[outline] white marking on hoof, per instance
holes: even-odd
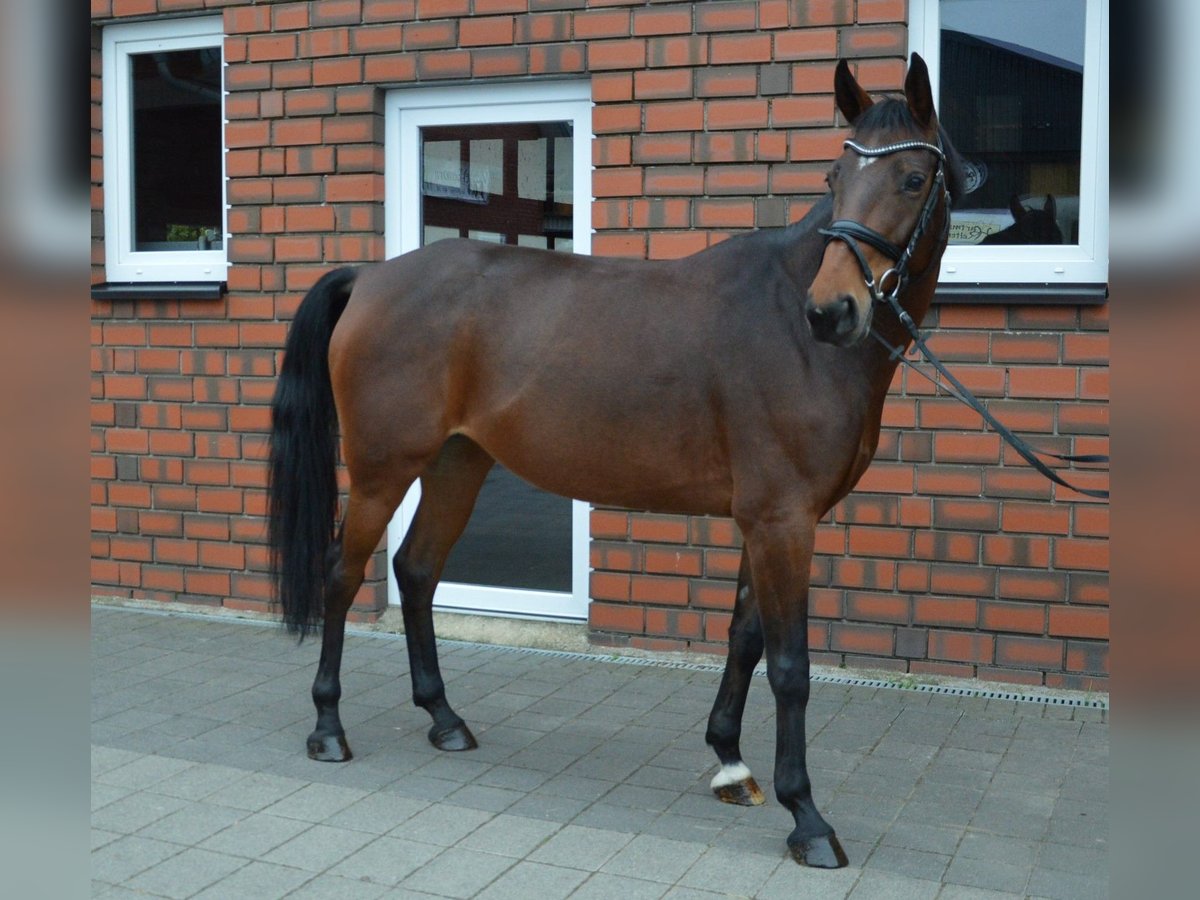
[[[743,762],[723,765],[710,782],[710,788],[715,791],[726,786],[743,782],[751,777],[751,771]]]

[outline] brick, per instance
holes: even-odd
[[[653,164],[674,163],[688,163],[691,159],[692,136],[687,133],[664,133],[660,134],[634,136],[632,140],[632,158],[639,163]]]
[[[840,34],[840,51],[843,56],[850,58],[877,56],[901,56],[905,54],[907,34],[905,24],[859,25],[852,28],[843,29]]]
[[[646,132],[697,131],[703,129],[704,117],[704,104],[698,100],[673,102],[653,102],[645,104],[644,128]]]
[[[798,29],[778,33],[773,36],[773,58],[778,61],[828,59],[836,56],[838,47],[838,32],[830,27],[821,29]],[[827,81],[824,89],[829,91],[832,81]]]
[[[675,610],[647,609],[645,617],[645,625],[646,633],[651,634],[674,636],[689,639],[698,639],[704,636],[702,615],[698,612],[687,610]]]
[[[697,576],[704,571],[703,553],[696,548],[672,547],[668,548],[647,546],[644,553],[644,565],[646,573]]]
[[[1061,670],[1063,666],[1064,645],[1063,641],[1055,639],[1001,635],[996,638],[996,648],[995,661],[997,665],[1021,668],[1035,668]]]
[[[588,40],[600,38],[621,37],[631,35],[631,13],[627,10],[612,9],[614,10],[595,10],[576,13],[572,19],[575,40]]]
[[[975,599],[939,597],[916,597],[914,601],[912,623],[920,625],[934,625],[971,628],[976,626],[978,614]]]
[[[512,44],[515,32],[514,20],[512,16],[495,16],[464,19],[459,22],[458,44],[464,47],[484,46],[502,44]]]
[[[1000,525],[1005,532],[1049,534],[1066,536],[1070,530],[1070,510],[1065,507],[1034,503],[1004,502]]]
[[[990,596],[994,594],[996,585],[996,576],[994,568],[958,565],[936,564],[930,568],[930,590],[939,593],[971,597]]]
[[[696,162],[752,162],[756,159],[754,136],[752,132],[709,133],[705,132],[693,135],[693,157]]]
[[[690,166],[684,167],[658,166],[646,169],[644,188],[647,196],[673,195],[696,195],[704,192],[704,170]]]
[[[751,129],[765,127],[769,118],[769,105],[766,99],[734,99],[732,100],[713,100],[706,103],[706,123],[709,130],[718,130]]]
[[[633,575],[631,579],[631,599],[635,602],[686,606],[688,600],[688,582],[679,578],[651,575]]]
[[[984,630],[1002,632],[1018,632],[1038,635],[1042,635],[1046,628],[1046,606],[1034,603],[1019,603],[985,600],[979,603],[979,625]]]
[[[417,69],[418,76],[423,79],[456,78],[465,77],[471,73],[471,55],[469,51],[444,51],[443,52],[429,51],[423,52],[418,56]]]
[[[1103,607],[1090,607],[1056,606],[1049,609],[1049,635],[1077,638],[1091,638],[1107,640],[1109,636],[1109,610]]]
[[[585,70],[585,48],[576,44],[552,44],[530,48],[530,74],[554,74],[580,72]]]
[[[515,39],[519,43],[556,42],[571,40],[571,18],[568,13],[558,12],[550,12],[520,16],[515,19]]]
[[[641,100],[651,100],[691,98],[693,93],[693,75],[690,69],[652,69],[633,73],[633,96]]]
[[[803,127],[826,125],[832,125],[834,121],[834,106],[831,98],[827,96],[815,95],[811,96],[783,97],[771,99],[770,123],[774,128]]]
[[[1109,543],[1105,540],[1096,540],[1065,538],[1058,538],[1054,541],[1053,556],[1054,567],[1062,569],[1078,569],[1098,571],[1109,571]]]
[[[910,598],[894,594],[869,593],[853,591],[846,595],[846,618],[870,622],[885,622],[906,625],[912,621],[912,602]]]
[[[649,259],[676,259],[692,255],[708,247],[708,238],[704,232],[670,232],[654,231],[649,236],[649,244],[648,255]]]
[[[1070,671],[1091,673],[1105,675],[1109,674],[1109,644],[1105,642],[1077,641],[1068,641],[1066,645],[1066,668]]]
[[[588,44],[587,54],[589,71],[599,71],[613,69],[637,69],[646,65],[647,53],[646,41],[641,39],[618,41],[601,41]]]
[[[754,66],[728,66],[724,67],[711,67],[698,70],[695,74],[696,97],[754,97],[758,92],[758,68]]]
[[[888,656],[892,654],[894,642],[894,629],[889,626],[848,623],[832,623],[830,627],[829,647],[834,651],[860,653],[881,656]]]
[[[634,10],[632,17],[632,34],[640,36],[675,34],[687,34],[693,30],[691,9],[685,8],[667,8],[661,9],[647,8]]]
[[[1016,566],[1028,568],[1041,568],[1050,566],[1050,539],[1045,537],[1014,537],[1006,535],[986,535],[983,539],[982,561],[987,565],[1006,566]]]
[[[747,195],[766,194],[769,188],[768,167],[764,165],[726,165],[709,167],[705,173],[705,192],[712,195]]]
[[[710,42],[710,62],[715,65],[734,63],[757,62],[766,62],[772,60],[772,36],[768,34],[714,34]]]
[[[931,631],[929,635],[928,655],[931,659],[980,664],[989,664],[993,662],[996,640],[993,636],[961,632]]]
[[[755,206],[752,201],[738,200],[698,200],[694,206],[695,224],[698,228],[726,227],[737,228],[752,228],[755,223]]]
[[[705,37],[698,35],[686,35],[651,38],[647,39],[646,65],[652,68],[679,66],[703,66],[709,63],[708,41]]]

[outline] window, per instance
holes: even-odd
[[[113,25],[105,28],[103,45],[104,163],[106,272],[109,282],[223,281],[226,275],[223,81],[222,20],[213,18]]]
[[[1108,254],[1108,0],[913,0],[910,43],[928,62],[941,120],[967,166],[968,193],[952,217],[950,245],[942,261],[941,283],[1039,283],[1052,288],[1106,283]]]

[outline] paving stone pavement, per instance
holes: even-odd
[[[1108,724],[1104,710],[839,684],[814,684],[809,710],[809,761],[816,800],[844,844],[852,865],[834,873],[800,868],[785,855],[790,818],[772,796],[774,709],[766,679],[756,678],[747,704],[742,748],[769,801],[752,810],[718,803],[707,788],[716,763],[702,736],[720,673],[453,643],[440,648],[449,698],[480,739],[478,751],[441,754],[426,742],[427,715],[411,705],[403,638],[353,633],[346,641],[341,712],[356,759],[345,765],[309,761],[303,747],[314,718],[309,693],[319,648],[313,640],[299,646],[274,627],[227,618],[184,616],[96,606],[92,618],[92,884],[94,897],[244,898],[616,898],[932,898],[962,900],[1002,897],[1095,898],[1107,896]]]

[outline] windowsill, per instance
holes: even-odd
[[[226,282],[105,282],[91,285],[91,298],[103,300],[172,299],[214,300],[223,297],[226,287]]]
[[[1064,305],[1102,305],[1108,301],[1108,285],[1092,283],[1060,284],[1025,283],[944,283],[938,285],[934,298],[935,303],[943,304]]]

